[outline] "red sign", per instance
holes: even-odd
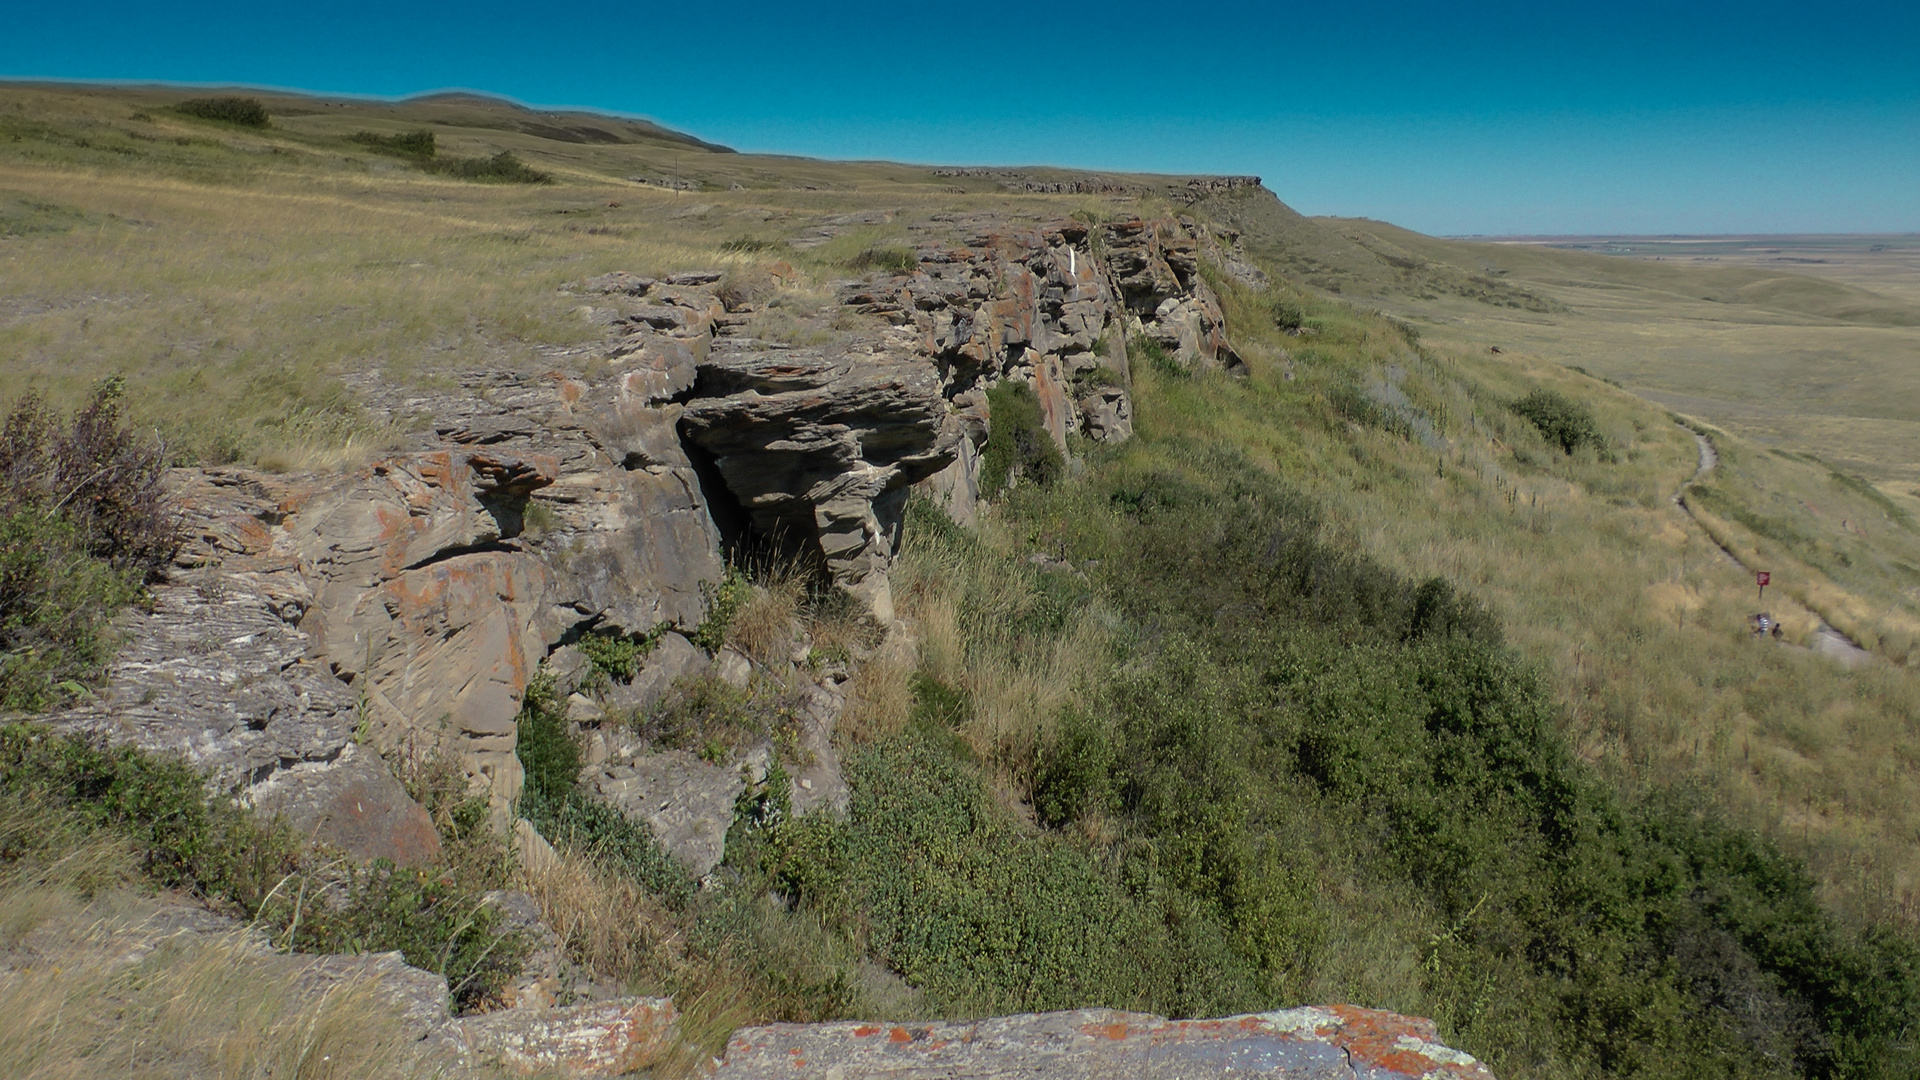
[[[1757,586],[1764,587],[1770,584],[1770,572],[1760,571],[1755,574]]]

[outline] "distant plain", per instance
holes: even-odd
[[[1385,307],[1414,320],[1435,340],[1484,351],[1493,347],[1587,369],[1645,397],[1774,448],[1815,455],[1846,472],[1864,475],[1910,509],[1920,506],[1920,236],[1546,237],[1439,240],[1371,221],[1328,220],[1342,234],[1381,254],[1452,266],[1523,289],[1544,301],[1543,310],[1497,307],[1394,282],[1377,291]]]

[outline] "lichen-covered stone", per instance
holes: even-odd
[[[783,1024],[743,1029],[734,1035],[713,1080],[764,1080],[827,1076],[850,1080],[909,1077],[948,1080],[1021,1077],[1037,1080],[1207,1080],[1227,1076],[1293,1080],[1494,1080],[1475,1058],[1439,1044],[1433,1022],[1350,1005],[1294,1009],[1209,1020],[1173,1021],[1150,1015],[1101,1009],[1011,1016],[959,1023],[907,1024],[859,1023]]]

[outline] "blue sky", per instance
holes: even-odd
[[[1302,212],[1370,216],[1434,233],[1920,231],[1920,5],[1906,4],[1398,3],[1241,4],[952,0],[938,5],[857,0],[826,6],[757,3],[634,5],[340,0],[330,4],[0,0],[0,77],[232,83],[390,96],[463,86],[546,106],[583,106],[633,113],[745,150],[947,163],[1048,164],[1143,171],[1254,173]]]

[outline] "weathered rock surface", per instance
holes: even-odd
[[[959,433],[943,429],[947,410],[938,373],[923,358],[882,348],[863,352],[822,349],[772,349],[752,342],[722,341],[700,367],[696,395],[679,420],[685,438],[711,456],[732,495],[760,534],[777,540],[791,537],[815,548],[838,583],[866,599],[884,622],[893,619],[885,571],[895,543],[901,502],[907,487],[951,463]]]
[[[559,467],[554,457],[481,447],[396,456],[379,462],[303,505],[289,527],[316,599],[300,623],[340,677],[355,686],[376,744],[454,757],[465,765],[475,790],[485,790],[502,809],[519,795],[522,773],[514,753],[515,721],[526,684],[560,631],[547,617],[553,581],[544,561],[517,545],[528,494],[555,481]]]
[[[350,743],[333,762],[298,763],[276,771],[250,790],[250,798],[259,810],[283,816],[300,835],[328,844],[361,863],[384,858],[397,864],[424,867],[438,862],[443,854],[440,837],[428,812],[412,799],[378,754]]]
[[[810,1076],[857,1080],[872,1078],[1086,1080],[1210,1080],[1224,1076],[1264,1077],[1273,1080],[1494,1080],[1474,1058],[1439,1044],[1432,1022],[1351,1006],[1301,1008],[1213,1020],[1173,1021],[1147,1014],[1092,1010],[1014,1016],[962,1023],[914,1024],[835,1023],[747,1028],[734,1034],[714,1080],[758,1080]]]
[[[588,1077],[611,1077],[625,1075],[655,1064],[679,1046],[676,1008],[665,998],[629,998],[597,1003],[540,1010],[509,1010],[458,1020],[455,1033],[469,1060],[491,1064],[521,1075]]]
[[[614,763],[588,768],[582,779],[590,789],[629,817],[645,822],[659,843],[696,877],[705,877],[723,858],[726,832],[732,821],[734,804],[749,782],[741,767],[711,764],[683,751],[669,751],[637,758],[630,763]]]
[[[256,782],[294,764],[332,762],[353,738],[355,695],[310,657],[310,638],[295,625],[314,598],[282,522],[303,481],[272,481],[240,470],[220,469],[176,474],[186,537],[172,579],[155,586],[149,610],[131,609],[120,624],[126,640],[97,699],[47,718],[57,729],[85,731],[152,750],[181,753],[223,787]]]

